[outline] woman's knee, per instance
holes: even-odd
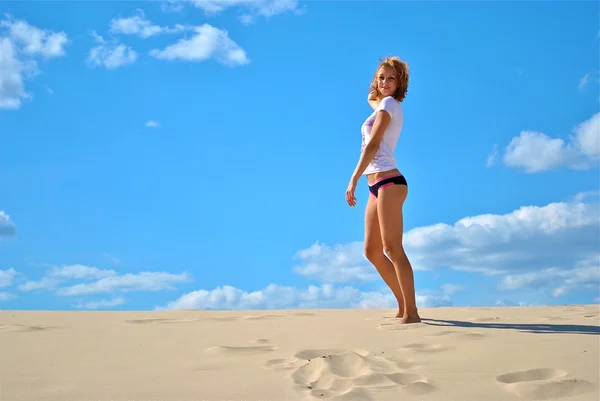
[[[383,248],[386,255],[393,261],[399,261],[406,257],[404,249],[401,241],[391,240],[383,240]]]
[[[375,262],[381,259],[381,257],[385,257],[383,250],[380,246],[375,246],[367,243],[366,245],[365,243],[364,253],[367,259],[372,262]]]

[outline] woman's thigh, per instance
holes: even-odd
[[[383,253],[383,245],[380,230],[378,215],[377,199],[369,193],[369,198],[365,210],[365,253],[369,256],[379,253]]]
[[[406,185],[391,185],[379,190],[377,201],[378,220],[383,242],[388,247],[402,246],[403,226],[403,206],[408,194],[408,189]]]

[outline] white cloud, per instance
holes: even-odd
[[[109,299],[103,299],[95,301],[81,302],[77,303],[74,307],[81,309],[101,309],[110,308],[121,305],[125,303],[125,299],[121,297],[114,297]]]
[[[299,265],[293,267],[294,272],[307,278],[323,282],[334,283],[340,283],[354,281],[369,281],[378,279],[379,275],[364,255],[364,246],[362,242],[354,242],[347,244],[339,244],[331,247],[317,242],[308,248],[298,251],[294,258],[301,261]]]
[[[271,284],[261,290],[249,292],[230,286],[218,287],[212,290],[206,290],[202,289],[185,294],[164,306],[155,308],[168,310],[179,309],[232,309],[236,310],[251,309],[341,308],[396,308],[397,304],[391,292],[387,291],[363,291],[350,286],[337,287],[331,284],[324,284],[320,286],[309,285],[305,290],[294,287]],[[430,307],[452,305],[447,295],[429,294],[417,294],[417,306],[422,307]]]
[[[12,268],[10,268],[6,270],[0,270],[0,288],[8,287],[8,286],[12,285],[17,274],[16,270]]]
[[[488,168],[494,165],[498,156],[498,149],[497,144],[494,144],[491,152],[488,156],[486,162],[486,167],[488,167]]]
[[[417,292],[416,296],[417,306],[420,307],[437,307],[452,306],[452,302],[450,294],[443,293],[441,294],[429,291],[425,291],[424,293]]]
[[[589,119],[574,127],[573,133],[570,137],[568,143],[561,138],[552,138],[543,133],[532,131],[523,131],[518,137],[514,137],[506,148],[503,160],[506,166],[520,168],[529,173],[535,173],[565,167],[578,170],[585,169],[595,166],[600,159],[600,113],[596,113]]]
[[[46,276],[42,277],[40,280],[28,281],[18,287],[22,291],[31,291],[44,289],[49,290],[54,290],[63,282],[77,280],[90,280],[113,276],[117,274],[114,270],[99,269],[95,267],[77,264],[73,265],[67,265],[60,267],[52,267]]]
[[[120,274],[114,270],[106,269],[101,269],[91,266],[76,264],[57,267],[53,267],[42,277],[38,280],[30,280],[16,287],[21,291],[46,290],[53,291],[56,295],[72,297],[106,293],[113,295],[111,299],[93,300],[83,300],[76,304],[77,308],[92,309],[105,308],[120,305],[126,301],[115,293],[169,290],[175,288],[174,284],[188,282],[192,277],[186,272],[176,274],[165,272],[145,272]],[[2,280],[2,271],[0,271],[0,280]]]
[[[578,87],[579,90],[583,90],[587,85],[589,82],[590,74],[588,73],[586,73],[580,80]]]
[[[560,297],[575,292],[590,291],[595,290],[597,293],[600,289],[600,255],[585,261],[581,261],[576,267],[563,269],[559,268],[551,268],[519,274],[510,274],[503,277],[498,286],[501,290],[545,290],[554,297]]]
[[[13,41],[21,46],[22,51],[29,55],[38,55],[47,58],[54,58],[66,55],[65,48],[70,42],[65,32],[55,32],[50,30],[40,29],[30,25],[25,20],[13,20],[12,16],[7,16],[7,20],[0,21],[0,27],[7,28]]]
[[[451,225],[442,223],[412,229],[405,234],[405,248],[415,270],[432,270],[440,268],[480,272],[492,275],[506,274],[500,280],[499,289],[504,291],[524,289],[545,291],[555,297],[563,296],[578,291],[591,291],[599,289],[600,253],[600,210],[596,191],[577,194],[572,201],[553,203],[543,206],[524,206],[510,213],[499,215],[487,214],[464,218]],[[318,243],[298,252],[297,256],[302,262],[294,268],[296,272],[310,279],[326,282],[368,281],[380,279],[374,268],[364,257],[363,242],[356,241],[331,247]],[[465,290],[461,285],[444,284],[442,294],[420,294],[423,302],[437,306],[449,304],[453,295]],[[594,202],[583,202],[591,197]]]
[[[196,33],[188,39],[181,39],[176,43],[168,46],[162,50],[153,49],[148,53],[157,59],[202,62],[211,59],[215,59],[224,64],[232,66],[239,65],[244,65],[250,62],[246,52],[239,45],[229,38],[228,32],[214,27],[208,24],[204,24],[191,29]]]
[[[594,115],[594,116],[575,127],[575,133],[573,140],[575,147],[585,156],[589,158],[594,158],[597,162],[600,155],[600,111]]]
[[[30,99],[31,95],[25,89],[23,76],[25,67],[22,61],[17,58],[16,50],[12,41],[8,38],[4,38],[0,37],[0,109],[19,109],[22,103],[22,99]]]
[[[162,27],[153,23],[145,18],[143,10],[138,9],[136,14],[129,17],[112,19],[110,23],[110,31],[113,33],[129,35],[135,35],[141,38],[148,38],[157,35],[168,33],[176,33],[183,32],[186,28],[185,26],[178,24],[172,28],[168,27]]]
[[[145,123],[146,128],[147,127],[152,128],[156,128],[160,127],[160,123],[158,121],[150,120]]]
[[[161,3],[161,10],[166,13],[174,12],[178,12],[182,10],[183,10],[183,5],[181,4],[181,0],[166,0]]]
[[[50,277],[44,277],[39,280],[32,281],[28,281],[23,284],[19,285],[18,288],[21,291],[27,292],[31,291],[40,290],[52,290],[56,288],[59,284],[60,280]]]
[[[456,269],[493,273],[522,270],[525,266],[543,268],[558,266],[572,266],[578,261],[598,254],[597,244],[599,239],[598,224],[598,203],[559,202],[540,207],[536,206],[524,206],[510,213],[502,215],[487,214],[463,218],[451,226],[442,223],[430,226],[415,228],[406,234],[405,246],[415,266],[422,269],[434,269],[438,267],[448,267]]]
[[[6,301],[15,297],[13,294],[6,292],[0,292],[0,301]]]
[[[246,25],[250,25],[256,22],[256,18],[254,16],[250,15],[243,15],[239,17],[240,22],[241,22]]]
[[[120,259],[115,256],[108,253],[104,253],[104,255],[107,259],[111,261],[111,263],[112,263],[117,265],[121,263]]]
[[[441,223],[412,229],[405,234],[405,247],[415,270],[447,268],[499,275],[498,288],[503,291],[542,290],[555,297],[560,297],[574,292],[599,290],[600,286],[600,207],[595,190],[576,194],[570,201],[551,203],[544,206],[524,206],[507,214],[487,214],[463,218],[452,224]],[[183,295],[159,309],[199,308],[204,309],[278,309],[301,308],[395,308],[395,299],[387,288],[377,291],[365,291],[351,286],[334,284],[344,282],[381,280],[375,269],[364,257],[362,241],[330,247],[319,242],[296,253],[299,263],[293,270],[304,276],[324,283],[301,288],[271,284],[260,290],[251,292],[229,286],[197,290]],[[39,282],[28,282],[20,287],[48,288],[63,296],[75,296],[104,293],[114,296],[119,292],[138,291],[157,291],[174,288],[174,284],[189,281],[188,273],[149,272],[120,274],[115,271],[80,265],[53,267]],[[452,296],[467,290],[462,284],[444,283],[441,292],[417,291],[417,302],[420,307],[452,306]],[[78,308],[110,307],[118,297],[105,300],[80,301]],[[65,286],[64,282],[78,280],[76,284]]]
[[[100,269],[94,267],[77,264],[73,265],[69,265],[58,268],[59,267],[55,267],[50,271],[50,276],[55,278],[62,279],[80,280],[104,278],[116,275],[118,273],[114,270]]]
[[[293,12],[297,14],[302,13],[298,6],[298,0],[191,0],[195,7],[202,9],[207,16],[214,16],[222,12],[228,8],[238,7],[245,10],[252,15],[257,15],[265,17],[269,17],[288,12]]]
[[[450,296],[466,291],[466,287],[464,285],[447,283],[447,284],[442,285],[442,287],[444,294]]]
[[[527,306],[536,306],[525,302],[521,301],[515,301],[506,299],[502,299],[496,301],[495,305],[500,307]]]
[[[577,202],[581,202],[589,198],[595,198],[595,201],[600,201],[600,193],[599,189],[594,191],[585,191],[577,193],[573,198],[573,200]]]
[[[33,96],[25,88],[25,80],[33,78],[39,71],[38,65],[34,57],[40,57],[46,60],[66,55],[65,49],[69,42],[67,35],[63,32],[57,32],[32,26],[23,20],[14,20],[11,15],[6,15],[6,20],[0,20],[0,109],[15,110],[20,108],[23,100],[31,100]]]
[[[404,246],[415,270],[431,270],[439,268],[451,268],[456,270],[475,271],[491,274],[522,272],[528,269],[539,270],[550,268],[570,269],[581,262],[597,257],[600,253],[598,246],[600,242],[600,210],[597,202],[589,203],[574,201],[553,203],[543,206],[525,206],[504,215],[487,214],[464,218],[451,225],[443,223],[414,228],[405,234]],[[365,281],[379,278],[374,269],[364,256],[362,240],[331,247],[319,243],[298,252],[297,256],[302,262],[295,268],[296,272],[308,278],[325,282]]]
[[[92,34],[98,46],[91,48],[86,59],[89,66],[94,67],[102,66],[108,69],[114,69],[134,63],[138,58],[138,53],[129,46],[122,44],[117,41],[113,41],[109,43],[101,36],[94,32]]]
[[[86,61],[90,66],[95,67],[102,66],[109,69],[115,69],[127,65],[133,64],[139,57],[139,53],[130,46],[125,45],[118,40],[114,38],[109,42],[95,32],[91,33],[97,45],[90,49]],[[133,35],[145,39],[162,34],[180,33],[193,28],[178,24],[173,27],[160,26],[153,23],[145,18],[143,10],[137,9],[135,14],[129,17],[119,18],[113,18],[109,24],[109,29],[112,34]]]
[[[66,287],[58,288],[56,294],[63,296],[74,296],[101,293],[144,291],[158,291],[174,288],[173,283],[180,283],[188,281],[190,277],[187,273],[175,274],[164,272],[142,272],[140,273],[131,273],[120,275],[114,275],[102,278],[92,283],[81,283]]]
[[[583,75],[579,82],[578,87],[578,91],[583,91],[588,87],[589,83],[593,80],[596,84],[600,83],[600,71],[596,70],[595,71],[586,73],[587,74]]]
[[[360,305],[363,300],[369,300],[369,294],[361,294],[359,290],[350,287],[336,288],[329,284],[319,286],[309,286],[305,291],[294,287],[271,284],[262,290],[253,292],[248,292],[229,286],[218,287],[210,291],[200,290],[188,293],[168,304],[165,308],[170,309],[198,308],[203,309],[284,309],[296,307],[301,308],[310,308],[325,307],[336,308],[346,304]],[[387,298],[379,298],[378,302],[386,304]]]
[[[8,215],[2,211],[0,211],[0,238],[12,236],[16,235],[16,228],[14,224]],[[0,74],[0,85],[2,79]],[[1,86],[0,88],[0,97],[1,95]],[[0,62],[1,65],[1,59]],[[1,68],[0,71],[1,74]]]

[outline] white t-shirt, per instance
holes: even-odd
[[[365,121],[361,127],[362,139],[361,153],[369,141],[372,128],[378,112],[383,109],[388,112],[391,118],[390,122],[385,131],[378,150],[376,154],[365,170],[363,175],[392,170],[397,167],[394,155],[396,145],[400,135],[403,124],[403,110],[401,104],[391,96],[382,99],[377,107],[373,112]]]

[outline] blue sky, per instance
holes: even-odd
[[[381,56],[398,55],[410,65],[411,80],[404,106],[405,122],[395,155],[411,189],[405,208],[405,248],[414,265],[419,306],[555,305],[598,302],[600,281],[599,176],[600,141],[599,84],[600,11],[597,2],[297,2],[200,0],[179,2],[3,2],[0,7],[0,309],[161,309],[180,308],[243,309],[326,307],[395,307],[392,296],[362,254],[363,214],[368,193],[364,177],[359,183],[357,208],[347,207],[344,191],[360,152],[360,126],[371,111],[366,101],[369,82]]]

